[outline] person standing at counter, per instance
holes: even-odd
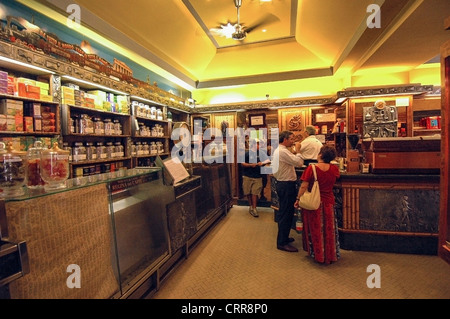
[[[330,164],[331,161],[335,159],[337,153],[335,148],[331,146],[326,145],[321,148],[318,157],[318,164],[314,164],[316,168],[316,173],[320,191],[321,203],[320,207],[316,210],[307,210],[302,208],[303,231],[302,235],[303,245],[303,250],[308,252],[311,257],[318,263],[329,264],[336,261],[340,258],[337,222],[335,218],[335,198],[333,192],[333,188],[336,181],[340,176],[339,170],[337,166]],[[294,205],[295,209],[299,207],[298,200],[314,181],[314,174],[310,164],[305,170],[301,177],[302,183],[299,189],[297,198]]]
[[[316,134],[316,130],[314,126],[309,125],[305,127],[305,133],[306,137],[301,143],[296,143],[295,147],[297,152],[299,152],[304,161],[304,165],[308,166],[311,163],[317,163],[317,157],[323,144],[319,141],[315,135]]]
[[[292,146],[294,142],[294,134],[289,131],[282,131],[279,136],[279,145],[273,154],[273,159],[278,162],[273,174],[277,182],[276,185],[276,189],[279,201],[279,209],[277,215],[278,230],[277,239],[277,249],[289,252],[298,252],[298,249],[289,244],[295,240],[289,236],[294,216],[294,204],[296,192],[296,184],[297,176],[294,168],[303,166],[303,160],[298,154],[294,155],[288,148]]]
[[[263,185],[261,170],[262,163],[259,158],[258,152],[259,148],[259,139],[251,139],[250,142],[249,149],[245,153],[245,162],[241,163],[242,167],[242,180],[243,194],[247,197],[249,204],[249,213],[254,217],[259,217],[257,210],[257,206],[258,198],[261,192]]]

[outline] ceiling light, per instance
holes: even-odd
[[[230,39],[236,31],[236,30],[235,26],[231,25],[231,23],[226,24],[228,25],[221,25],[220,28],[211,28],[210,31],[212,31],[212,32]]]
[[[338,104],[342,103],[346,100],[348,99],[345,97],[341,97],[337,99],[335,99],[337,100],[333,103]]]

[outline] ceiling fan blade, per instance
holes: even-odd
[[[261,27],[269,25],[276,22],[280,21],[280,19],[276,16],[270,13],[264,17],[251,26],[245,28],[245,30],[248,34],[249,33]]]

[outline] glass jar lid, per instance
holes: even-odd
[[[27,152],[23,151],[18,151],[13,148],[12,143],[13,142],[8,142],[6,145],[4,142],[0,142],[0,157],[2,158],[6,158],[15,156],[19,156],[23,157],[27,155]]]
[[[69,151],[67,150],[60,149],[58,145],[58,142],[54,142],[52,148],[44,150],[42,153],[42,155],[69,155]]]
[[[28,151],[28,155],[29,157],[40,156],[41,152],[47,149],[43,146],[43,142],[39,140],[37,140],[36,142],[35,140],[33,147],[29,148]]]

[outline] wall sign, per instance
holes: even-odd
[[[251,127],[256,126],[265,126],[265,114],[250,114],[249,117],[249,124]]]
[[[317,114],[316,115],[316,122],[335,122],[336,120],[336,114],[334,113],[319,113]]]

